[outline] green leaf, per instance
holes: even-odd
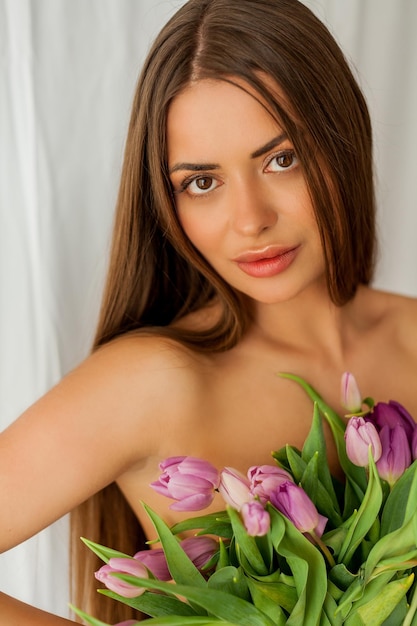
[[[345,564],[341,563],[336,565],[330,570],[328,575],[330,580],[341,590],[346,591],[350,586],[357,578],[357,575],[351,573],[347,568]]]
[[[362,577],[358,576],[343,595],[338,603],[338,611],[342,616],[351,618],[352,624],[361,624],[361,619],[357,613],[357,609],[368,602],[379,594],[391,580],[393,576],[393,572],[386,572],[366,584]]]
[[[318,478],[324,487],[332,503],[333,508],[340,514],[339,504],[334,490],[333,481],[328,463],[326,444],[324,435],[323,424],[317,402],[315,402],[313,414],[312,425],[303,447],[302,452],[302,458],[308,463],[313,457],[318,456],[317,460]]]
[[[250,594],[249,594],[247,578],[243,574],[242,568],[237,568],[233,566],[229,566],[215,572],[208,580],[208,588],[213,589],[218,589],[245,600],[250,600]]]
[[[278,450],[272,452],[272,456],[276,461],[278,465],[287,471],[291,473],[291,470],[289,462],[287,456],[287,446],[283,446]],[[298,451],[299,455],[301,455],[301,451]]]
[[[287,621],[286,616],[282,608],[282,602],[286,600],[286,599],[282,597],[277,589],[278,584],[270,583],[260,583],[252,579],[248,579],[248,583],[254,605],[270,617],[273,622],[276,626],[285,626]],[[296,595],[293,588],[289,588],[295,596],[296,601]],[[279,587],[287,587],[281,584]]]
[[[185,532],[192,530],[202,530],[201,534],[210,534],[225,538],[231,538],[232,534],[232,530],[229,518],[226,511],[222,511],[202,516],[189,518],[178,523],[171,527],[171,532],[174,534]]]
[[[301,533],[295,527],[292,523],[270,505],[269,509],[271,517],[271,535],[276,551],[285,558],[293,574],[298,598],[297,602],[287,621],[287,626],[317,626],[321,614],[327,587],[327,577],[325,561],[320,551]]]
[[[382,626],[398,626],[398,624],[404,625],[404,620],[406,616],[407,612],[407,600],[406,596],[404,596],[389,615],[387,619],[383,622]]]
[[[293,477],[296,483],[300,482],[306,467],[306,462],[302,459],[300,451],[295,447],[288,444],[285,446],[286,450],[286,455],[288,462],[289,466],[289,470]]]
[[[337,612],[337,604],[335,600],[330,593],[327,593],[324,602],[323,611],[327,617],[327,621],[330,626],[343,626],[343,620],[341,614]]]
[[[385,503],[381,519],[381,535],[385,535],[401,527],[409,518],[414,512],[417,499],[417,461],[414,462],[402,475],[394,485]]]
[[[346,626],[356,626],[356,620],[358,616],[364,626],[381,626],[393,612],[397,604],[399,604],[412,584],[415,576],[411,575],[408,577],[393,581],[386,585],[370,600],[352,612],[352,616],[347,619]]]
[[[112,558],[132,558],[132,555],[128,555],[119,551],[106,547],[91,541],[85,538],[81,537],[81,539],[86,546],[93,552],[102,560],[106,563]]]
[[[294,586],[285,584],[284,582],[267,582],[249,579],[248,582],[252,597],[254,592],[259,592],[265,596],[276,605],[280,607],[288,613],[292,612],[298,599],[297,592]]]
[[[255,538],[248,535],[243,523],[238,512],[232,508],[228,506],[228,512],[232,525],[236,544],[236,548],[238,555],[240,550],[247,560],[252,570],[261,575],[267,575],[269,572],[255,539]],[[244,565],[243,560],[241,565]]]
[[[218,562],[216,566],[216,570],[219,570],[226,567],[230,565],[230,562],[229,553],[225,546],[223,541],[220,538],[219,545],[219,558]]]
[[[74,606],[70,604],[69,606],[72,611],[79,617],[92,626],[112,626],[99,620],[87,614]]]
[[[318,467],[320,463],[319,454],[314,454],[305,468],[300,483],[304,490],[309,496],[316,506],[320,513],[328,518],[331,524],[336,527],[340,526],[342,523],[342,519],[338,509],[337,511],[334,506],[333,499],[326,488],[321,482],[319,476]]]
[[[164,521],[149,507],[145,503],[143,505],[155,527],[164,550],[169,570],[173,578],[177,583],[186,584],[202,587],[206,587],[206,581],[200,572],[189,558],[181,547],[178,541]]]
[[[364,497],[356,515],[355,516],[344,541],[340,552],[337,556],[338,562],[342,562],[348,565],[359,545],[372,526],[380,510],[382,502],[382,490],[380,480],[370,451],[369,453],[369,482]]]
[[[374,546],[370,552],[364,566],[364,578],[365,582],[371,579],[380,563],[390,559],[397,558],[400,560],[409,553],[415,550],[417,543],[417,510],[413,517],[403,526],[381,538]]]
[[[260,611],[251,603],[220,590],[192,586],[134,577],[134,576],[118,574],[117,577],[133,585],[149,589],[158,590],[170,595],[184,597],[195,606],[207,611],[214,616],[221,620],[233,623],[239,626],[275,626],[269,617]]]
[[[158,593],[154,593],[148,590],[141,595],[134,598],[126,598],[107,589],[98,589],[99,593],[124,604],[149,616],[156,617],[168,615],[189,616],[195,616],[199,614],[188,604],[176,598]]]

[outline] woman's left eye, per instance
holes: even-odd
[[[264,171],[269,172],[282,172],[290,170],[297,166],[299,162],[294,150],[283,150],[269,157],[267,161],[265,166]]]

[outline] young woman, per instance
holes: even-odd
[[[309,381],[338,412],[340,375],[352,370],[363,392],[381,400],[397,399],[417,416],[417,401],[411,384],[417,372],[416,301],[370,289],[375,257],[375,228],[371,130],[366,104],[341,52],[325,27],[297,0],[189,0],[163,29],[149,54],[137,89],[128,136],[114,232],[113,248],[100,322],[92,355],[0,436],[0,549],[8,550],[72,509],[73,515],[75,603],[109,623],[128,618],[123,608],[96,595],[93,573],[97,567],[78,539],[82,535],[133,554],[153,532],[139,502],[143,499],[170,523],[178,519],[148,485],[158,477],[158,462],[171,455],[190,455],[205,458],[218,467],[229,465],[245,471],[250,465],[270,462],[270,450],[288,443],[301,446],[310,426],[312,406],[300,387],[275,375],[282,370],[296,373]],[[68,622],[0,596],[1,624],[57,625]]]

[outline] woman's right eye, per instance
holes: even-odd
[[[181,185],[181,191],[185,191],[192,196],[201,196],[210,192],[216,189],[221,183],[214,178],[210,176],[205,176],[199,175],[184,180]]]

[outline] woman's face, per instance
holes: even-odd
[[[271,303],[290,299],[306,288],[323,281],[324,259],[317,226],[302,170],[292,145],[282,129],[263,106],[251,88],[240,82],[246,90],[224,81],[204,79],[189,86],[174,99],[169,110],[167,124],[168,162],[178,217],[187,237],[225,281],[258,302]]]

